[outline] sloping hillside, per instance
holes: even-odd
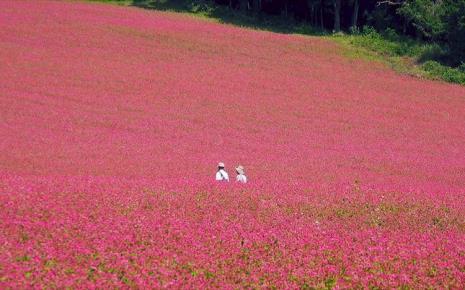
[[[457,286],[465,281],[464,265],[465,111],[465,87],[398,75],[381,65],[346,59],[336,45],[321,39],[241,29],[175,14],[81,2],[4,0],[0,2],[0,194],[0,286],[75,286],[85,282],[102,287],[127,285],[131,286],[240,287],[369,286],[392,287]],[[245,188],[232,184],[227,188],[211,184],[218,161],[224,161],[233,179],[233,166],[243,164],[250,181]],[[360,259],[362,251],[370,260]],[[394,256],[405,250],[405,256]]]

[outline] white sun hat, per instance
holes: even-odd
[[[238,165],[236,168],[236,171],[240,174],[244,174],[244,167],[242,165]]]
[[[226,165],[222,162],[219,162],[218,165],[218,167],[220,167],[224,168],[225,166]]]

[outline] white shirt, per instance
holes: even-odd
[[[229,177],[227,172],[223,169],[219,170],[216,174],[216,180],[219,181],[228,181],[229,183]]]
[[[243,174],[239,174],[238,176],[237,174],[236,181],[236,182],[247,183],[247,177]]]

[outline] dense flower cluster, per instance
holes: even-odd
[[[365,288],[369,287],[462,288],[465,280],[465,88],[397,75],[382,66],[345,58],[336,45],[321,39],[254,31],[194,19],[181,15],[77,2],[4,0],[0,2],[0,224],[0,288],[108,288],[121,287],[146,288]],[[217,161],[224,161],[231,175],[234,164],[246,165],[249,184],[218,184],[213,182]]]
[[[425,286],[458,288],[465,283],[464,197],[438,196],[392,193],[381,195],[376,192],[360,191],[356,188],[328,193],[303,193],[304,186],[277,186],[271,190],[263,186],[230,186],[168,182],[164,184],[153,184],[147,180],[87,177],[75,178],[57,176],[21,178],[5,175],[3,179],[0,217],[2,221],[0,246],[1,284],[15,288],[27,286],[64,287],[92,287],[106,288],[115,286],[164,287],[276,287],[281,288],[310,287],[377,287],[386,288],[407,286],[421,288]]]

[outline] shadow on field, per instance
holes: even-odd
[[[245,8],[247,1],[241,0],[241,9],[232,9],[225,5],[218,5],[211,1],[203,0],[132,0],[132,6],[147,9],[191,13],[201,15],[218,20],[219,22],[244,27],[269,31],[273,32],[290,34],[295,33],[309,35],[324,35],[324,32],[307,24],[296,21],[292,16],[288,17],[284,17],[280,15],[275,16],[248,10]]]

